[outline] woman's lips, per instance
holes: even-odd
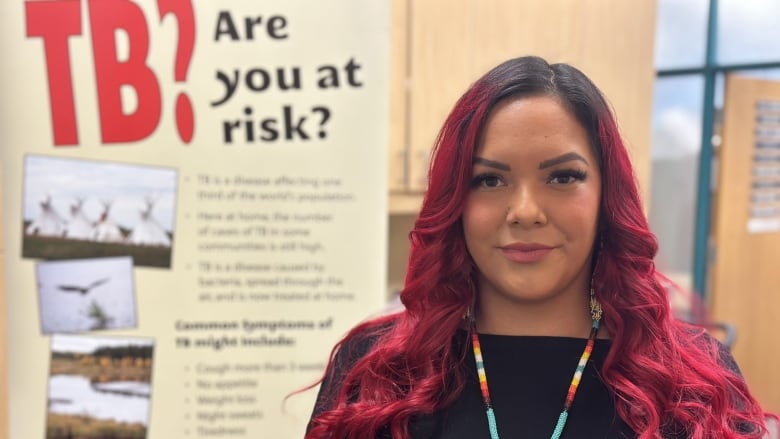
[[[531,243],[533,244],[513,244],[500,247],[501,250],[506,258],[514,262],[523,263],[531,263],[540,261],[546,257],[554,248],[540,244]]]

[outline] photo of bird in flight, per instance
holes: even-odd
[[[57,285],[57,287],[60,291],[68,293],[78,293],[82,295],[86,295],[88,293],[93,289],[108,282],[111,278],[104,278],[91,283],[85,287],[73,285]]]
[[[38,290],[41,330],[42,334],[80,333],[85,331],[136,328],[137,324],[133,270],[133,258],[128,256],[102,258],[44,261],[36,264],[36,279]]]

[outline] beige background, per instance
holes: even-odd
[[[7,353],[7,324],[5,300],[5,256],[4,233],[0,233],[0,316],[2,316],[2,324],[0,324],[0,438],[7,439],[8,429],[8,392]],[[3,180],[2,176],[3,162],[0,160],[0,199],[3,200]],[[0,214],[0,218],[4,218],[3,213],[3,207],[4,203],[0,200]]]
[[[390,187],[394,193],[417,193],[424,190],[429,150],[441,123],[455,101],[476,78],[493,66],[509,58],[530,54],[542,56],[551,62],[568,62],[583,70],[603,91],[615,109],[621,129],[631,148],[639,181],[647,188],[649,168],[650,115],[654,77],[653,54],[656,2],[652,0],[625,2],[617,0],[582,1],[572,0],[540,0],[519,2],[510,0],[433,0],[422,2],[394,0],[391,128]],[[391,206],[394,212],[413,211],[416,205],[406,209],[402,197],[395,197]]]
[[[82,2],[82,36],[70,37],[80,146],[56,149],[52,144],[44,53],[40,39],[25,39],[24,2],[4,2],[1,7],[0,49],[13,63],[2,70],[0,121],[4,227],[5,268],[4,288],[17,294],[6,294],[0,352],[13,361],[4,363],[2,393],[9,392],[11,404],[2,407],[1,433],[15,439],[44,437],[50,338],[40,334],[33,260],[19,259],[23,155],[31,154],[177,168],[178,193],[172,269],[134,268],[138,328],[87,334],[98,336],[154,337],[155,343],[149,439],[184,437],[186,427],[194,429],[198,422],[185,422],[185,415],[196,416],[183,400],[195,385],[182,371],[199,363],[261,363],[268,360],[305,364],[324,363],[333,344],[349,327],[384,306],[387,216],[386,170],[390,16],[389,4],[382,1],[355,2],[348,0],[314,3],[305,0],[268,2],[234,0],[227,2],[193,2],[196,6],[196,47],[186,84],[174,84],[172,70],[176,41],[175,20],[160,22],[155,0],[139,0],[150,31],[149,65],[156,71],[163,95],[162,118],[156,131],[148,139],[124,145],[100,145],[87,2]],[[317,241],[325,246],[326,273],[345,278],[345,288],[356,293],[354,301],[311,303],[286,302],[209,304],[196,301],[198,261],[216,258],[198,251],[197,211],[249,210],[249,204],[197,200],[197,174],[222,176],[299,176],[342,179],[343,191],[355,195],[354,203],[290,204],[267,202],[262,205],[266,211],[337,211],[333,224],[311,227]],[[332,317],[334,322],[330,329],[295,333],[296,348],[246,348],[218,351],[175,349],[176,320],[198,321],[255,319],[322,320]],[[237,141],[229,147],[222,144],[221,120],[244,118],[243,107],[253,106],[256,116],[279,115],[284,104],[303,112],[315,104],[331,108],[327,140],[247,145]],[[315,393],[291,398],[282,412],[282,397],[318,379],[321,369],[308,372],[257,376],[256,404],[235,409],[262,409],[263,421],[247,423],[247,437],[301,438]],[[251,93],[240,88],[230,102],[216,108],[209,105],[224,91],[214,77],[217,69],[225,71],[301,66],[303,86],[302,91]],[[287,17],[289,39],[272,42],[257,33],[255,42],[214,42],[216,17],[222,9],[229,9],[240,29],[245,17],[279,15]],[[195,139],[190,146],[180,144],[173,121],[173,98],[179,90],[187,90],[195,105]],[[316,67],[329,63],[341,69],[351,58],[362,66],[356,75],[363,87],[348,87],[344,76],[339,89],[321,90],[315,87]],[[285,259],[279,255],[221,253],[226,260],[258,263]],[[307,257],[296,253],[288,261]]]

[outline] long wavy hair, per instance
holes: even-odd
[[[504,62],[484,75],[458,100],[437,137],[423,204],[410,236],[411,251],[401,300],[406,309],[397,314],[366,322],[353,329],[332,352],[330,370],[347,368],[338,379],[327,379],[323,384],[336,399],[323,402],[310,426],[306,439],[374,438],[381,430],[397,438],[408,437],[410,420],[444,409],[458,398],[465,383],[462,364],[468,347],[455,342],[455,335],[474,299],[477,269],[466,247],[461,221],[462,212],[469,189],[474,153],[490,112],[502,101],[540,95],[553,96],[568,108],[588,133],[590,143],[599,161],[602,177],[599,225],[601,247],[593,276],[596,295],[603,307],[603,325],[612,337],[612,345],[600,374],[616,397],[616,412],[643,439],[658,438],[671,431],[685,434],[694,439],[760,437],[764,430],[764,414],[739,375],[723,365],[722,350],[703,331],[672,318],[664,278],[653,266],[658,245],[644,214],[630,160],[609,105],[597,87],[581,72],[568,64],[549,64],[539,57],[523,57]],[[352,362],[333,364],[345,342],[366,348]],[[351,354],[340,352],[343,359]]]

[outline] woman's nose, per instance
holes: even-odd
[[[507,208],[507,212],[506,219],[509,224],[524,227],[537,227],[541,225],[546,224],[547,220],[541,201],[538,196],[532,188],[527,186],[523,186],[517,188],[510,200],[510,204]]]

